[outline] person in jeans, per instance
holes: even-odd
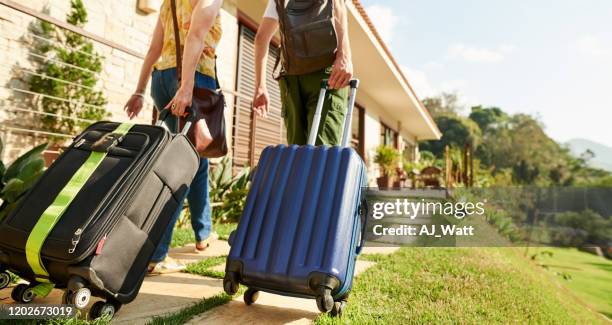
[[[176,53],[171,0],[164,0],[161,6],[160,13],[150,46],[143,63],[136,91],[125,105],[125,109],[130,119],[134,118],[142,110],[145,88],[152,74],[151,94],[157,109],[169,108],[173,115],[164,121],[171,131],[178,132],[178,116],[183,116],[186,108],[191,106],[194,86],[213,89],[218,87],[215,81],[215,49],[222,35],[219,12],[223,0],[176,0],[177,19],[183,48],[182,79],[179,85],[177,80]],[[199,169],[190,187],[187,197],[191,214],[191,221],[196,239],[196,250],[203,251],[208,247],[212,228],[210,203],[208,185],[208,160],[201,157]],[[151,260],[148,273],[156,274],[180,271],[185,266],[167,257],[175,224],[182,210],[182,203],[164,234]]]
[[[322,79],[329,79],[329,89],[322,113],[319,131],[316,141],[316,145],[338,145],[341,140],[344,118],[346,113],[349,90],[347,86],[353,74],[353,68],[348,33],[347,9],[344,0],[334,0],[334,25],[337,36],[338,44],[333,65],[314,72],[300,75],[280,75],[279,82],[284,120],[287,131],[287,143],[292,144],[303,145],[307,143],[308,137],[320,91],[320,87]],[[280,26],[276,0],[268,0],[263,20],[257,31],[255,43],[255,62],[256,84],[253,102],[253,110],[259,116],[266,116],[269,110],[269,96],[266,84],[266,62],[270,43]],[[285,7],[288,2],[283,0]]]

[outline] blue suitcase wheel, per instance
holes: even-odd
[[[246,290],[243,297],[244,301],[247,306],[253,304],[258,299],[259,295],[259,291],[251,288],[250,288]]]
[[[334,306],[334,301],[332,296],[331,295],[331,289],[327,288],[328,287],[321,286],[319,289],[319,293],[316,298],[317,307],[322,313],[326,313],[331,311]]]
[[[10,284],[11,278],[9,273],[5,271],[4,272],[0,272],[0,290],[6,288]]]
[[[228,272],[224,278],[223,283],[224,290],[227,294],[231,296],[235,295],[238,291],[239,287],[239,285],[235,280],[235,276],[233,272]]]
[[[346,301],[342,300],[340,301],[338,301],[334,302],[334,305],[330,312],[330,315],[333,317],[341,317],[346,306]]]

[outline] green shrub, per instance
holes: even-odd
[[[2,202],[0,206],[0,221],[15,208],[19,200],[32,186],[44,171],[44,160],[42,154],[48,144],[42,144],[30,150],[15,160],[10,166],[6,167],[5,163],[0,160],[0,199]],[[3,149],[3,143],[0,138],[0,156],[2,155]]]
[[[42,110],[51,115],[43,115],[41,119],[42,127],[47,131],[63,134],[77,134],[92,121],[104,119],[108,114],[103,107],[107,102],[103,92],[94,89],[98,81],[98,76],[102,70],[102,57],[94,49],[93,43],[83,36],[57,27],[53,24],[42,21],[32,29],[36,36],[33,46],[41,55],[52,60],[36,59],[37,69],[37,75],[33,75],[29,80],[29,90],[33,92],[48,95],[40,98],[39,104]],[[81,27],[87,22],[87,12],[81,0],[71,0],[71,9],[67,19],[70,24]]]

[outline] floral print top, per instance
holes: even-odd
[[[176,67],[176,57],[175,40],[171,4],[171,0],[164,0],[160,10],[160,17],[164,34],[161,58],[154,66],[157,70],[162,70]],[[218,14],[209,32],[204,39],[205,45],[203,52],[196,68],[196,71],[215,78],[215,50],[222,36],[222,31],[220,17]],[[190,23],[192,12],[192,8],[190,0],[176,0],[178,25],[179,25],[180,42],[183,47],[185,39],[190,27]]]

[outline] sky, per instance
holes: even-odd
[[[421,99],[442,92],[457,92],[468,113],[471,105],[497,106],[510,113],[528,113],[539,118],[549,135],[560,142],[582,137],[612,147],[612,0],[509,0],[503,1],[475,0],[362,0],[363,5]]]

